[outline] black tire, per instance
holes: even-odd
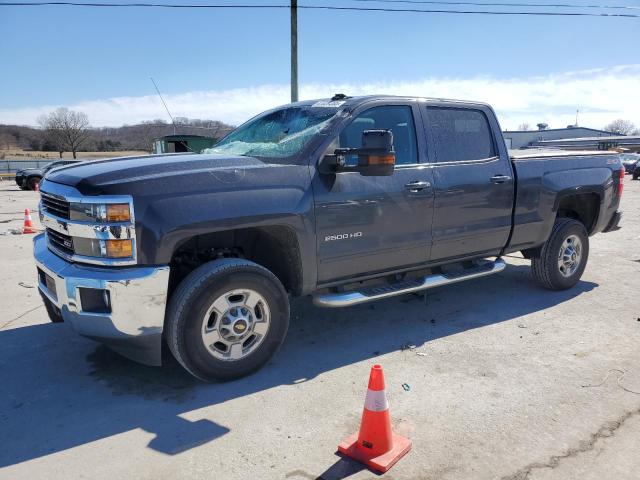
[[[633,181],[634,180],[637,180],[639,178],[640,174],[639,172],[634,172],[632,176]]]
[[[253,262],[242,259],[222,259],[209,262],[197,268],[182,281],[173,293],[168,305],[165,326],[167,344],[177,361],[190,373],[203,381],[226,380],[236,379],[254,372],[263,366],[277,351],[285,338],[289,322],[289,302],[287,294],[279,279],[265,268]],[[229,361],[214,357],[205,344],[202,337],[203,322],[208,309],[216,299],[233,289],[251,289],[263,297],[270,313],[269,328],[261,342],[254,350],[238,360]]]
[[[549,237],[542,247],[539,256],[532,259],[532,273],[537,282],[542,286],[548,289],[555,290],[565,290],[574,286],[580,279],[587,264],[589,251],[589,239],[588,234],[583,224],[576,220],[569,218],[560,218],[555,221],[553,229]],[[574,234],[581,242],[581,256],[580,261],[575,271],[569,276],[564,276],[561,272],[558,262],[560,250],[565,240]]]
[[[30,177],[27,181],[27,189],[30,190],[35,191],[39,185],[41,178],[39,177]]]
[[[49,318],[51,322],[56,323],[60,323],[64,321],[61,313],[59,309],[53,305],[49,299],[40,291],[39,292],[43,301]]]

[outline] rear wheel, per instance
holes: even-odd
[[[254,372],[266,363],[280,347],[287,332],[289,320],[289,304],[286,292],[279,280],[267,269],[250,261],[241,259],[223,259],[204,264],[189,274],[180,284],[172,296],[167,313],[166,335],[169,347],[175,357],[187,371],[204,381],[235,379]]]
[[[633,180],[637,180],[639,177],[640,176],[640,172],[636,171],[634,171],[632,178]]]
[[[553,290],[563,290],[573,287],[580,279],[587,264],[589,249],[589,240],[587,232],[583,224],[576,220],[569,218],[558,218],[555,223],[551,234],[543,246],[538,257],[532,260],[532,273],[537,282],[546,288]]]
[[[40,182],[41,178],[39,177],[30,177],[27,182],[28,189],[34,191],[38,189]]]

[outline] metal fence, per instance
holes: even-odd
[[[47,164],[56,160],[52,159],[2,159],[0,162],[0,174],[15,174],[19,170],[27,168],[37,168],[42,167]]]

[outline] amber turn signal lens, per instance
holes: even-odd
[[[372,165],[394,165],[396,160],[395,155],[391,154],[392,155],[378,156],[370,156],[369,159],[369,164]]]
[[[130,216],[129,204],[111,204],[106,206],[106,216],[108,222],[121,222],[130,221],[131,217]]]
[[[132,240],[128,239],[129,240],[106,240],[106,256],[110,258],[118,258],[131,257],[133,256],[132,245]]]

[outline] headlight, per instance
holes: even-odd
[[[133,242],[131,239],[119,240],[108,240],[94,239],[78,237],[73,237],[74,254],[80,255],[88,257],[109,258],[126,258],[133,257]]]
[[[132,239],[125,240],[105,240],[106,248],[106,258],[125,258],[133,256]]]
[[[129,204],[101,204],[79,203],[70,203],[70,220],[74,221],[93,222],[98,222],[102,223],[109,222],[129,222],[131,219],[131,213],[129,208]]]

